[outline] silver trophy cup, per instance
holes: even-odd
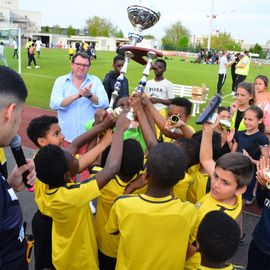
[[[131,23],[134,27],[133,31],[128,33],[128,36],[131,41],[133,46],[142,41],[143,37],[143,35],[141,35],[142,30],[148,29],[149,28],[153,26],[159,21],[160,17],[160,12],[156,12],[149,8],[144,6],[138,5],[133,5],[127,8],[128,16],[129,19]]]

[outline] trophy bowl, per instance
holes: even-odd
[[[148,56],[148,52],[150,51],[154,52],[157,57],[162,57],[163,55],[164,54],[160,51],[155,50],[147,48],[138,47],[136,46],[125,45],[119,48],[118,49],[118,53],[122,54],[124,55],[126,51],[129,51],[134,55],[130,58],[133,60],[142,65],[146,65],[147,64],[147,60],[144,58]]]
[[[146,7],[138,5],[134,5],[127,8],[128,16],[129,19],[131,23],[134,27],[139,26],[141,30],[144,30],[149,28],[153,26],[159,21],[160,17],[160,12],[156,12]]]
[[[133,31],[128,33],[128,36],[134,46],[138,43],[142,41],[143,37],[143,35],[141,35],[142,30],[148,29],[154,25],[159,21],[160,17],[160,12],[156,12],[149,8],[144,6],[138,5],[132,5],[127,8],[128,17],[131,23],[134,27]]]

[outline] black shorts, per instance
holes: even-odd
[[[32,221],[32,229],[34,240],[34,244],[35,266],[35,270],[40,270],[46,268],[50,268],[54,269],[52,261],[52,243],[51,239],[52,235],[52,218],[49,217],[41,214],[42,213],[38,210],[34,215]]]
[[[116,258],[111,257],[107,256],[104,254],[99,250],[98,251],[99,266],[100,270],[114,270],[116,265]]]

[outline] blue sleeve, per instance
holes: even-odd
[[[261,146],[268,146],[269,145],[269,141],[267,137],[263,134],[261,134],[262,135],[261,138],[260,142],[261,140],[260,144],[261,142]]]
[[[61,104],[64,98],[64,92],[65,84],[61,76],[60,78],[56,79],[56,80],[53,87],[50,99],[50,107],[53,111],[54,110],[64,109],[64,107],[61,107]]]
[[[98,95],[98,104],[93,104],[93,107],[100,108],[107,108],[109,104],[108,96],[102,83],[100,79],[95,76],[95,80],[93,85],[93,89],[90,90],[94,93],[97,97]]]

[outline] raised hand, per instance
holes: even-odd
[[[151,103],[150,99],[148,98],[146,94],[143,94],[141,97],[141,101],[142,105],[146,106],[150,103]]]
[[[261,185],[270,189],[270,159],[263,156],[257,164],[257,168],[256,177],[258,181]]]
[[[94,116],[95,120],[95,124],[98,124],[103,122],[104,120],[104,119],[108,113],[103,109],[102,108],[98,108],[96,111]]]
[[[83,88],[80,88],[79,90],[80,96],[86,97],[89,96],[90,92],[91,93],[92,84],[89,84],[89,85]]]
[[[130,125],[130,121],[126,116],[126,115],[128,111],[129,110],[123,110],[119,116],[118,117],[116,124],[116,129],[122,129],[126,130],[129,126]]]
[[[130,104],[136,114],[144,109],[143,108],[141,101],[141,95],[137,94],[134,94],[130,99]]]
[[[18,168],[19,167],[14,168],[12,172],[9,176],[7,180],[7,181],[12,188],[17,192],[21,191],[25,189],[25,186],[22,180],[22,175],[25,171],[29,171],[29,173],[27,176],[27,184],[33,186],[36,180],[36,176],[35,165],[32,159],[26,159],[27,162],[28,163],[24,165]]]
[[[220,118],[221,117],[217,116],[215,123],[211,124],[213,123],[205,122],[203,125],[203,131],[207,132],[208,131],[214,131],[217,126],[219,125]]]
[[[230,113],[232,114],[237,111],[239,105],[237,101],[235,102],[233,102],[230,107]]]
[[[115,126],[117,119],[117,117],[112,113],[106,113],[106,114],[103,120],[103,124],[107,127],[105,128],[113,128]]]

